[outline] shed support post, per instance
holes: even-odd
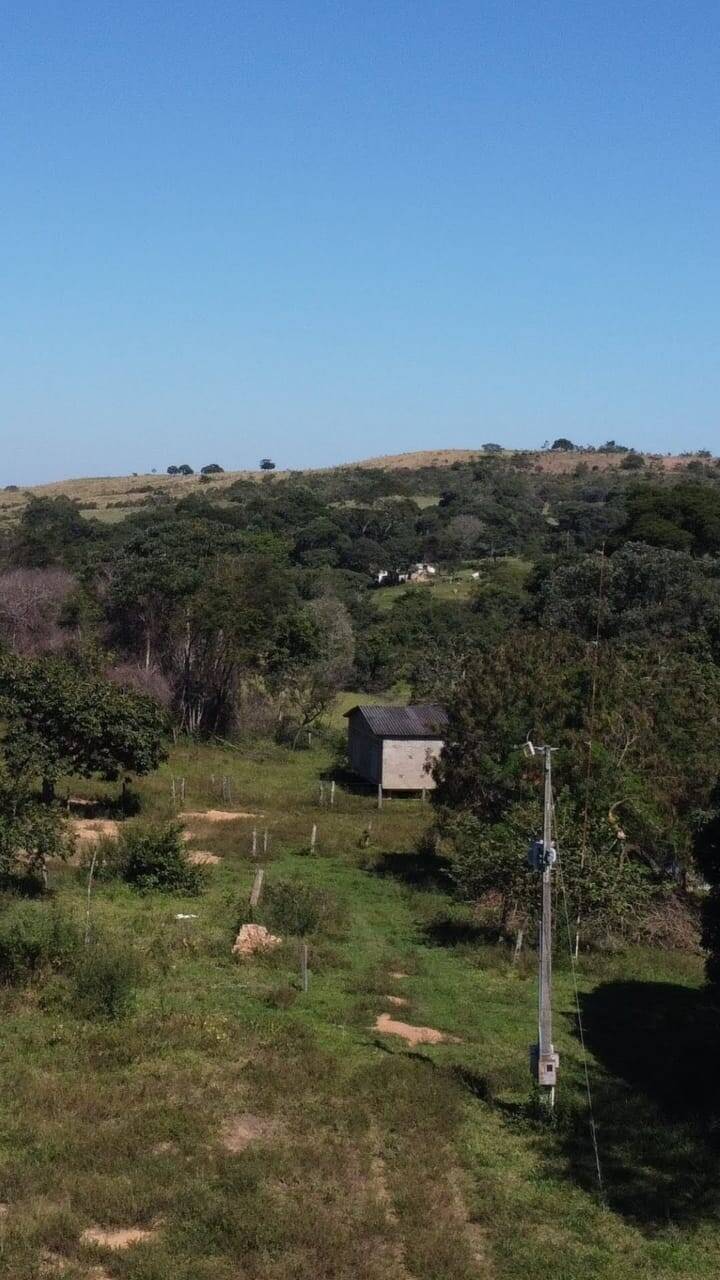
[[[383,790],[382,783],[378,783],[377,804],[378,809],[381,810],[383,806]]]

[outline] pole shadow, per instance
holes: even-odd
[[[716,1217],[720,1208],[720,1014],[703,990],[663,982],[622,981],[605,983],[580,998],[586,1046],[601,1068],[591,1070],[591,1088],[605,1195],[610,1207],[647,1230]],[[597,1190],[595,1160],[589,1130],[587,1105],[579,1101],[561,1108],[557,1132],[561,1152],[572,1178],[589,1190]]]

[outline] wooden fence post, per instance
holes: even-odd
[[[264,874],[264,868],[260,867],[256,873],[251,891],[249,903],[251,910],[257,907],[260,897],[263,884]]]

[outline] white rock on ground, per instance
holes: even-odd
[[[271,934],[264,926],[251,923],[242,924],[232,949],[232,954],[241,958],[251,956],[256,953],[274,949],[282,943],[282,938]]]

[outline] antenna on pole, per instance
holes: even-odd
[[[539,941],[538,1040],[531,1048],[530,1054],[532,1075],[541,1089],[550,1108],[554,1106],[559,1055],[553,1050],[552,1035],[552,871],[557,855],[552,843],[552,752],[557,749],[546,746],[532,749],[544,758],[544,808],[542,840],[533,841],[529,853],[530,865],[541,874],[541,915]]]

